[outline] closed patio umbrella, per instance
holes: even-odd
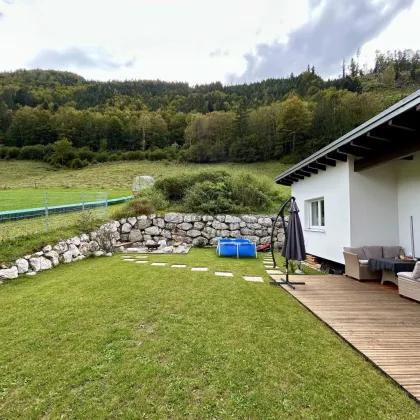
[[[284,228],[284,245],[281,254],[286,260],[286,278],[280,282],[272,283],[273,284],[286,284],[294,289],[294,284],[306,284],[303,282],[289,282],[289,273],[288,264],[289,260],[301,261],[306,259],[306,252],[302,227],[299,215],[299,211],[295,197],[290,197],[282,206],[276,219],[277,222],[278,217],[281,217]],[[290,214],[288,224],[285,223],[284,212],[286,205],[290,202],[291,204],[289,210]],[[274,268],[277,265],[274,256],[273,248],[274,228],[273,226],[272,237],[272,255],[274,263]]]

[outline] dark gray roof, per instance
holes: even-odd
[[[341,157],[348,155],[354,155],[366,159],[377,155],[383,148],[372,147],[375,138],[387,143],[381,143],[386,146],[385,151],[389,152],[399,146],[394,142],[396,128],[400,128],[404,138],[408,138],[417,143],[420,143],[419,129],[419,123],[420,111],[419,107],[420,101],[420,90],[418,90],[353,130],[338,139],[286,171],[275,178],[275,182],[289,184],[295,182],[291,177],[297,176],[296,172],[305,172],[307,167],[311,168],[311,164],[320,165],[326,165],[325,160],[343,160]],[[408,120],[410,123],[409,127],[404,127],[403,124],[390,127],[390,121],[396,119],[401,118],[405,115],[404,125]],[[375,129],[382,129],[380,137],[375,136]],[[352,143],[357,139],[367,139],[365,143],[359,140],[357,145]],[[395,133],[383,133],[387,128]],[[341,159],[336,159],[338,155]]]

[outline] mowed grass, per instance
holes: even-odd
[[[50,165],[41,162],[25,161],[0,161],[0,189],[33,188],[91,188],[100,191],[114,190],[130,192],[133,178],[138,175],[148,175],[158,179],[164,176],[182,174],[188,171],[194,171],[202,169],[224,169],[230,171],[237,171],[244,170],[257,175],[273,178],[287,169],[291,165],[286,165],[275,162],[261,162],[249,164],[224,163],[220,164],[188,164],[184,163],[139,161],[106,163],[94,165],[80,170],[61,169],[57,170]]]
[[[187,270],[121,261],[119,254],[111,258],[90,259],[38,274],[35,278],[23,278],[0,286],[0,305],[2,312],[0,323],[0,418],[10,419],[33,418],[157,418],[182,419],[186,418],[325,419],[416,419],[420,417],[420,407],[402,391],[320,322],[282,289],[268,285],[261,258],[248,260],[218,259],[214,250],[194,250],[187,255],[149,256],[150,261],[188,264]],[[263,275],[266,283],[247,283],[240,275]],[[232,271],[235,278],[215,278],[213,271]],[[190,272],[192,266],[210,267],[210,272]]]

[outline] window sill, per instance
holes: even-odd
[[[305,228],[304,231],[312,232],[325,233],[325,228]]]

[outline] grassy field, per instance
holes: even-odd
[[[181,164],[175,163],[142,161],[105,163],[91,166],[80,170],[74,170],[64,169],[56,170],[50,165],[38,162],[28,161],[0,161],[0,189],[35,188],[64,188],[93,189],[97,191],[110,191],[114,190],[121,191],[125,195],[130,192],[133,177],[137,175],[148,175],[158,179],[163,176],[201,169],[210,168],[224,169],[230,171],[246,170],[257,175],[273,178],[288,168],[290,165],[284,165],[277,162],[261,162],[250,164],[236,164],[232,163],[214,164]]]
[[[33,418],[69,418],[92,419],[115,418],[184,418],[325,419],[416,419],[420,417],[420,407],[387,378],[341,340],[282,289],[269,286],[260,258],[247,260],[217,259],[214,250],[194,250],[189,255],[149,256],[151,261],[188,264],[187,270],[123,262],[120,257],[90,259],[38,274],[36,278],[23,278],[0,286],[0,305],[2,312],[0,323],[0,418],[10,419]],[[240,275],[262,275],[266,283],[247,283]],[[232,271],[235,278],[217,278],[213,271]],[[190,272],[192,266],[210,267],[210,272]]]

